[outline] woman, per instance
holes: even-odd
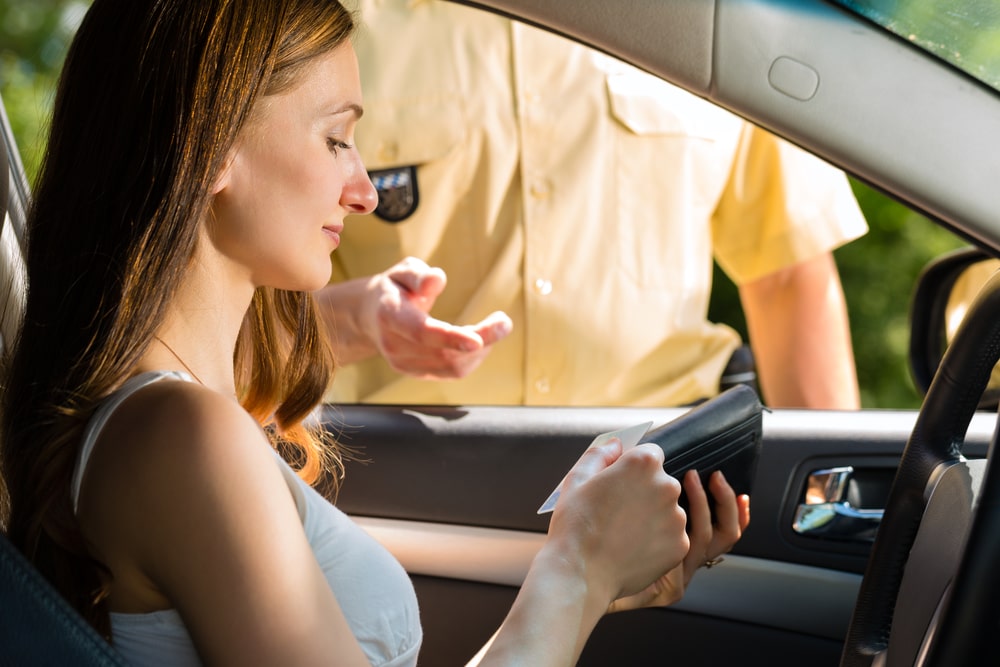
[[[8,505],[1,517],[12,539],[79,610],[133,662],[161,664],[415,664],[421,637],[415,595],[404,571],[390,555],[307,485],[339,462],[335,449],[304,424],[330,380],[333,364],[309,294],[329,282],[330,258],[347,215],[367,213],[375,206],[375,193],[351,141],[362,107],[349,12],[327,0],[95,0],[70,49],[55,106],[50,141],[28,225],[28,303],[4,390],[2,458]],[[675,601],[698,565],[730,549],[748,522],[748,498],[737,498],[718,474],[711,483],[721,516],[713,529],[705,493],[693,474],[684,483],[692,502],[690,538],[677,502],[681,485],[663,473],[660,449],[644,445],[622,455],[619,442],[588,450],[567,477],[547,538],[507,619],[481,657],[484,663],[571,664],[604,611]],[[296,462],[296,472],[281,459],[279,450]]]

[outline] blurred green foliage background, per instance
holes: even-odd
[[[923,217],[855,180],[853,187],[871,228],[867,235],[835,252],[849,308],[862,401],[865,408],[915,408],[921,402],[908,372],[907,353],[909,335],[908,307],[913,284],[923,266],[937,255],[965,244]],[[0,89],[30,182],[38,169],[44,144],[45,127],[58,72],[70,37],[89,3],[83,0],[0,0]],[[736,290],[723,273],[717,269],[710,318],[730,324],[747,336]]]

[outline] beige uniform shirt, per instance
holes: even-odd
[[[677,405],[716,394],[722,369],[740,341],[733,329],[706,321],[714,257],[737,283],[749,281],[834,248],[866,232],[866,225],[843,173],[702,100],[622,62],[553,35],[476,10],[431,0],[362,0],[363,29],[356,41],[366,111],[355,140],[370,171],[413,166],[418,200],[410,216],[392,224],[374,215],[349,219],[339,249],[333,254],[334,280],[370,275],[411,254],[447,271],[448,285],[431,314],[456,324],[474,323],[496,309],[509,313],[515,327],[470,377],[459,381],[416,380],[393,372],[381,358],[341,368],[330,398],[340,402],[566,405]]]

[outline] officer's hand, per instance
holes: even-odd
[[[446,285],[446,275],[440,268],[430,267],[421,260],[409,256],[380,274],[374,275],[368,282],[364,321],[366,332],[375,346],[394,370],[418,377],[433,379],[452,379],[464,377],[477,368],[495,343],[508,335],[513,327],[510,319],[504,312],[494,312],[477,324],[458,326],[431,317],[428,313]]]

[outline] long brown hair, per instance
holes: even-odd
[[[109,636],[108,614],[102,600],[107,590],[107,572],[87,555],[70,501],[70,482],[82,432],[96,405],[126,378],[145,351],[192,258],[200,225],[211,203],[210,187],[258,99],[290,87],[303,64],[349,39],[355,26],[351,15],[335,0],[95,0],[71,45],[57,92],[48,147],[28,219],[27,300],[21,331],[8,366],[3,389],[0,463],[6,494],[0,493],[0,521],[11,539],[98,630]],[[323,443],[302,424],[320,401],[333,372],[333,361],[310,295],[259,288],[241,329],[233,364],[243,404],[285,445],[293,444],[302,477],[314,482],[325,470]]]

